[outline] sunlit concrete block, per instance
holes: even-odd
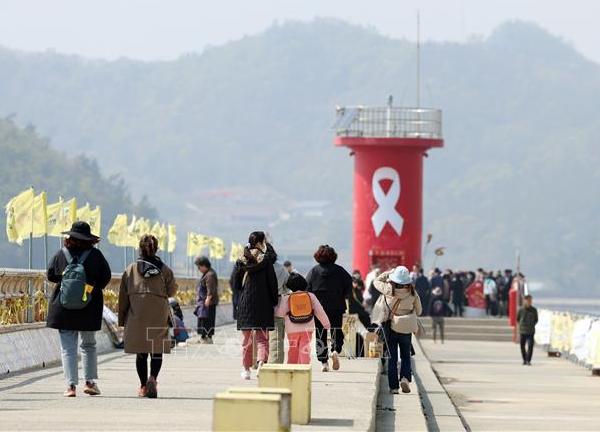
[[[291,427],[291,408],[292,394],[291,390],[287,388],[265,387],[233,387],[227,389],[227,393],[238,394],[276,394],[281,396],[281,405],[280,416],[281,414],[280,424],[287,428],[288,431]]]
[[[234,393],[228,393],[215,394],[213,405],[213,431],[275,431],[286,432],[290,430],[289,424],[281,423],[285,416],[282,413],[282,395],[274,393],[268,394]]]
[[[261,368],[259,378],[259,387],[273,387],[290,389],[292,393],[292,405],[291,416],[293,424],[309,424],[311,416],[311,386],[312,374],[310,365],[278,364],[266,364]]]

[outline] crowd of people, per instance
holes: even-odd
[[[470,306],[467,290],[474,282],[482,282],[483,288],[486,316],[507,316],[509,291],[515,278],[524,281],[524,275],[520,273],[515,275],[511,269],[496,272],[486,271],[480,268],[476,271],[455,271],[448,269],[443,272],[438,267],[432,270],[426,276],[422,267],[415,265],[410,273],[412,282],[423,304],[423,316],[436,316],[443,309],[443,315],[462,317],[466,306]],[[356,270],[353,273],[354,283],[362,293],[363,305],[367,311],[371,310],[379,295],[374,283],[378,275],[383,271],[375,266],[363,279],[360,272]],[[439,299],[444,302],[443,308],[437,307],[434,312],[433,307]]]
[[[421,333],[420,315],[432,315],[435,339],[438,326],[443,340],[443,317],[451,315],[462,316],[467,297],[464,292],[476,281],[482,282],[488,315],[506,315],[508,292],[514,277],[509,269],[502,273],[440,271],[436,269],[426,278],[422,268],[415,266],[411,273],[404,265],[382,271],[376,267],[363,278],[358,270],[350,274],[336,262],[338,257],[334,247],[321,245],[314,254],[315,266],[303,277],[289,261],[279,264],[277,253],[264,232],[256,231],[250,234],[242,255],[235,264],[230,279],[233,296],[233,315],[241,335],[242,379],[249,380],[254,366],[259,374],[264,363],[281,363],[285,362],[284,339],[288,341],[287,363],[308,364],[311,360],[311,342],[315,334],[316,356],[323,372],[340,370],[340,355],[344,346],[343,317],[345,313],[356,314],[367,331],[378,335],[384,346],[389,385],[391,393],[410,392],[412,343],[412,335]],[[65,235],[64,247],[55,254],[48,266],[48,280],[56,284],[49,305],[47,326],[59,330],[63,368],[67,384],[66,397],[75,397],[78,380],[78,340],[80,336],[84,377],[84,394],[97,395],[101,393],[95,381],[98,377],[95,333],[102,327],[103,291],[111,279],[111,270],[101,251],[95,246],[99,241],[86,222],[76,222]],[[158,256],[158,239],[147,233],[140,238],[138,259],[124,270],[119,291],[118,324],[124,327],[124,352],[135,355],[135,366],[139,380],[138,397],[157,398],[157,379],[162,366],[163,354],[169,353],[175,340],[188,339],[181,309],[174,299],[177,289],[174,273]],[[197,284],[195,313],[199,343],[212,344],[219,296],[218,277],[208,257],[199,257],[194,261],[201,275]],[[538,318],[532,315],[533,308],[519,313],[529,325],[521,345],[531,344],[531,327]],[[364,356],[363,337],[359,334],[356,352],[349,355]],[[532,349],[528,346],[524,351],[524,362],[530,363]]]

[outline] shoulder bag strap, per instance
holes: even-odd
[[[79,264],[83,264],[85,260],[86,260],[91,253],[91,249],[87,249],[89,250],[84,251],[79,258],[78,261]]]
[[[71,264],[73,261],[73,257],[69,251],[66,247],[63,247],[62,250],[67,262],[67,264]]]

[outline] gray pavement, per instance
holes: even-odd
[[[600,378],[592,376],[588,370],[560,358],[548,358],[545,353],[536,348],[531,366],[523,366],[520,357],[519,345],[508,342],[448,341],[444,344],[435,344],[430,340],[420,342],[432,365],[470,429],[474,431],[519,431],[532,430],[555,431],[600,431]]]
[[[257,381],[254,372],[251,381],[243,381],[240,376],[241,360],[239,335],[232,326],[218,328],[215,345],[190,345],[186,348],[179,348],[172,354],[166,356],[159,378],[159,398],[155,400],[136,398],[138,384],[134,356],[116,352],[101,356],[99,385],[103,394],[97,397],[86,396],[80,390],[76,398],[68,399],[61,397],[65,387],[61,369],[57,367],[43,369],[0,379],[0,430],[210,430],[212,419],[212,396],[232,386],[257,386]],[[313,362],[313,381],[312,422],[307,426],[293,426],[293,430],[368,430],[373,428],[378,384],[378,360],[342,360],[342,369],[337,372],[322,373],[317,362]]]

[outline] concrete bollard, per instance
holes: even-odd
[[[311,390],[312,370],[310,365],[282,364],[266,364],[260,369],[259,382],[259,387],[273,387],[290,389],[292,394],[291,407],[291,418],[293,424],[297,424],[304,425],[309,423],[311,418]]]
[[[289,424],[282,423],[282,395],[277,393],[265,394],[237,393],[220,393],[215,395],[213,403],[213,431],[217,432],[224,431],[271,431],[288,432],[290,429]]]
[[[260,387],[256,388],[252,387],[233,387],[227,389],[227,393],[234,394],[275,394],[281,396],[280,423],[286,430],[290,430],[291,426],[291,409],[292,393],[290,389],[286,388],[264,387]]]

